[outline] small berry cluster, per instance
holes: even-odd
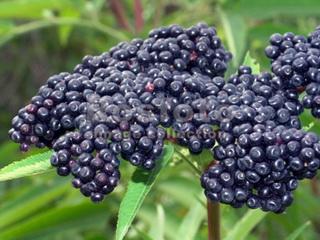
[[[303,106],[306,108],[311,109],[311,113],[318,118],[320,117],[320,74],[319,70],[320,64],[320,29],[319,27],[307,37],[300,35],[296,35],[290,32],[283,35],[278,33],[274,34],[270,37],[270,45],[265,50],[266,56],[272,60],[272,71],[275,75],[273,81],[276,86],[285,90],[292,91],[296,91],[300,93],[305,91],[305,95],[302,100]]]
[[[113,191],[120,179],[119,158],[129,161],[133,165],[148,170],[154,169],[163,149],[164,141],[168,139],[188,148],[191,154],[199,154],[205,149],[211,149],[217,163],[202,173],[201,182],[207,198],[237,207],[246,206],[279,213],[283,212],[293,201],[292,192],[297,188],[299,180],[315,176],[320,166],[320,144],[318,135],[302,131],[299,116],[305,108],[311,107],[314,116],[318,116],[317,96],[318,92],[317,72],[320,66],[320,47],[318,43],[319,28],[307,38],[289,33],[282,35],[276,34],[271,37],[270,46],[266,48],[266,55],[272,59],[272,73],[266,72],[253,75],[251,67],[240,66],[237,72],[225,81],[224,77],[231,54],[225,50],[213,27],[201,24],[185,29],[176,25],[152,30],[146,40],[135,39],[130,42],[123,42],[98,56],[85,56],[72,73],[62,73],[51,77],[32,100],[30,105],[24,107],[12,121],[12,128],[9,132],[11,139],[21,145],[21,149],[26,152],[31,144],[40,147],[46,146],[55,150],[50,162],[61,176],[74,175],[73,186],[95,202],[102,201],[105,195]],[[174,130],[176,139],[166,135],[167,128]],[[300,103],[299,94],[305,89],[307,94],[304,100]]]
[[[241,207],[245,204],[250,208],[260,208],[265,211],[270,211],[278,213],[282,212],[292,203],[293,197],[292,192],[298,187],[298,181],[306,178],[310,179],[315,176],[320,165],[319,139],[317,135],[292,128],[288,128],[282,125],[275,127],[272,131],[258,131],[247,134],[243,134],[234,142],[224,147],[219,146],[214,149],[216,158],[219,162],[215,165],[209,168],[202,176],[201,181],[202,185],[205,189],[205,194],[209,199],[232,205],[234,207]]]
[[[94,154],[95,146],[92,140],[86,139],[78,132],[71,132],[62,136],[55,142],[53,147],[55,152],[51,158],[51,165],[57,168],[57,173],[61,176],[66,176],[71,173],[75,178],[73,179],[72,183],[75,188],[79,188],[82,194],[91,198],[92,202],[97,202],[103,199],[105,194],[112,192],[119,182],[120,177],[119,166],[120,162],[116,156],[107,145],[102,147],[96,148],[96,152]]]
[[[35,145],[38,147],[52,147],[52,142],[58,137],[68,131],[74,129],[74,118],[79,114],[79,110],[84,100],[83,96],[89,83],[89,79],[79,74],[61,73],[51,77],[47,80],[47,84],[43,86],[39,89],[38,94],[31,99],[31,103],[25,107],[19,110],[18,115],[12,119],[12,129],[8,132],[12,140],[20,144],[22,151],[27,151],[30,145]]]
[[[125,139],[121,142],[121,156],[125,159],[129,161],[132,165],[141,167],[148,170],[155,168],[155,160],[161,155],[164,143],[164,140],[166,136],[166,133],[164,129],[159,127],[149,126],[145,128],[137,124],[133,124],[130,128],[130,133],[132,137]]]
[[[292,158],[296,155],[287,150],[287,146],[295,133],[300,127],[300,122],[298,116],[304,110],[298,99],[298,95],[275,89],[272,84],[272,75],[265,72],[255,76],[249,67],[241,66],[236,74],[232,75],[227,81],[217,96],[219,108],[214,109],[214,116],[220,119],[217,137],[218,144],[213,149],[214,158],[218,163],[210,168],[201,176],[201,182],[207,197],[213,201],[219,201],[239,208],[245,204],[251,208],[261,208],[266,211],[281,212],[291,203],[292,196],[291,192],[295,189],[289,184],[298,182],[298,173],[293,173],[289,168]],[[294,151],[299,152],[299,139],[296,138],[298,145]],[[303,171],[300,179],[305,178],[308,174]],[[261,193],[262,189],[268,189],[267,193]],[[315,139],[315,144],[320,140]],[[279,186],[279,190],[274,189]]]

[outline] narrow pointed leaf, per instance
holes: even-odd
[[[206,211],[201,202],[197,201],[190,206],[190,210],[184,218],[178,230],[177,237],[176,239],[192,240],[194,239],[203,220],[206,214]]]
[[[73,26],[69,25],[60,25],[59,28],[58,33],[59,31],[59,36],[60,44],[65,47],[69,39],[69,37],[73,29]],[[67,18],[71,18],[76,19],[80,17],[80,11],[71,10],[67,11],[68,10],[61,12],[61,17]]]
[[[142,204],[146,196],[149,192],[155,181],[161,171],[167,164],[172,157],[174,152],[174,149],[172,145],[166,145],[164,149],[164,153],[161,160],[158,161],[158,164],[155,169],[149,172],[139,169],[135,171],[130,182],[126,193],[121,203],[118,215],[118,218],[116,234],[116,240],[122,240],[125,236],[136,215]]]
[[[311,223],[312,222],[308,221],[302,225],[298,228],[285,239],[288,240],[294,240],[298,239],[298,238],[304,231],[307,227],[311,225]]]
[[[157,208],[157,217],[155,221],[155,224],[152,224],[149,232],[149,236],[154,240],[164,240],[165,220],[165,213],[162,205],[158,203]]]
[[[105,220],[109,214],[106,205],[102,204],[98,205],[95,205],[90,202],[86,202],[81,204],[54,208],[34,216],[25,220],[20,223],[6,229],[0,232],[0,239],[22,239],[26,240],[37,239],[43,239],[45,235],[52,239],[52,234],[60,232],[69,231],[73,229],[79,229],[83,230],[105,224]]]
[[[267,215],[267,213],[260,210],[248,210],[248,211],[241,219],[232,229],[224,240],[244,240],[255,226]]]
[[[246,40],[248,32],[247,25],[245,22],[243,17],[237,14],[232,13],[232,14],[222,9],[219,9],[219,13],[221,22],[226,36],[227,38],[227,43],[230,50],[234,57],[233,58],[233,62],[236,67],[240,64],[243,57],[246,46]]]
[[[127,36],[120,31],[114,29],[98,22],[94,21],[87,20],[75,18],[63,18],[57,17],[59,18],[48,19],[42,20],[38,20],[19,25],[9,29],[6,33],[0,36],[0,47],[12,39],[27,33],[45,28],[56,26],[73,26],[90,28],[112,37],[119,40],[124,41],[122,40],[127,40]]]
[[[181,222],[181,220],[180,216],[178,216],[172,211],[167,211],[165,212],[165,216],[164,229],[165,239],[175,239],[177,232],[177,230]],[[138,213],[139,219],[143,222],[151,223],[153,224],[154,223],[154,219],[157,214],[157,213],[156,209],[152,203],[153,202],[146,202],[141,208]]]
[[[140,230],[136,228],[133,229],[138,233],[139,237],[139,239],[144,240],[156,240],[153,238],[143,231]]]
[[[14,223],[19,221],[24,218],[42,209],[54,200],[57,199],[67,192],[70,188],[70,183],[64,181],[62,182],[54,182],[54,185],[48,185],[50,186],[43,185],[29,188],[17,197],[8,201],[1,206],[0,213],[0,218],[6,221],[0,221],[0,227],[1,231],[9,226]]]
[[[158,191],[167,195],[171,197],[170,198],[183,206],[187,208],[192,204],[193,200],[194,199],[190,197],[186,198],[185,196],[190,194],[190,196],[195,196],[201,190],[201,186],[191,178],[180,176],[173,176],[169,178],[164,180],[159,183],[157,187]]]
[[[49,159],[52,153],[53,152],[49,151],[47,152],[33,155],[22,160],[14,162],[8,165],[1,169],[0,170],[0,181],[4,181],[19,178],[33,175],[40,174],[47,172],[52,169]]]

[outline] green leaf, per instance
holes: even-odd
[[[163,194],[167,195],[177,203],[187,208],[192,204],[194,203],[194,196],[197,196],[198,192],[201,191],[201,187],[198,182],[194,181],[194,178],[190,178],[190,176],[172,176],[167,178],[162,181],[157,185],[157,189]],[[186,198],[187,194],[189,197]]]
[[[310,131],[314,126],[315,125],[314,122],[311,122],[307,125],[302,127],[304,128],[301,128],[305,131]]]
[[[163,207],[161,204],[158,204],[157,207],[157,218],[155,223],[153,224],[151,224],[151,228],[149,234],[150,238],[154,240],[164,240],[165,214]]]
[[[165,233],[165,239],[174,239],[176,235],[177,230],[181,222],[181,220],[180,216],[177,216],[175,212],[177,210],[176,207],[172,207],[174,208],[166,209],[166,214],[165,225],[164,229]],[[146,202],[141,208],[137,214],[140,220],[147,223],[154,224],[154,220],[157,213],[154,204],[149,202]]]
[[[79,205],[60,207],[54,208],[39,214],[31,217],[20,223],[11,227],[1,231],[0,235],[0,239],[6,240],[13,239],[25,239],[23,240],[39,238],[39,239],[43,239],[45,235],[52,236],[53,234],[58,232],[69,231],[72,229],[79,229],[84,230],[99,225],[104,225],[106,219],[110,213],[107,208],[105,204],[95,205],[88,201]]]
[[[259,63],[255,59],[251,57],[249,52],[248,51],[245,57],[244,62],[243,64],[251,67],[252,69],[252,73],[255,74],[259,74],[260,72],[260,67]]]
[[[62,46],[66,46],[67,43],[70,35],[72,31],[73,27],[70,25],[60,25],[59,28],[58,33],[59,31],[59,37],[60,43]],[[74,11],[70,10],[72,11],[64,11],[60,16],[64,18],[72,18],[76,19],[80,17],[80,12],[78,11]]]
[[[0,23],[0,35],[8,31],[14,27],[14,23],[12,21],[8,20],[1,20]]]
[[[13,19],[17,18],[22,19],[40,19],[49,15],[49,18],[54,16],[53,11],[58,12],[59,17],[72,17],[77,18],[80,16],[82,8],[84,5],[84,0],[45,0],[47,1],[39,0],[11,0],[9,1],[4,1],[0,2],[0,19],[2,18],[6,19],[7,18]],[[72,29],[72,25],[59,25],[59,36],[61,44],[65,45]],[[1,27],[0,32],[1,34]]]
[[[282,1],[274,0],[263,1],[249,0],[240,0],[238,1],[231,1],[223,8],[229,10],[231,14],[238,14],[242,16],[249,17],[257,19],[264,19],[273,17],[278,16],[290,16],[295,18],[303,16],[309,17],[312,15],[317,17],[319,13],[320,3],[318,0],[297,0],[293,1],[289,0],[280,0]]]
[[[313,131],[318,134],[320,134],[320,122],[319,120],[314,118],[310,112],[309,110],[305,110],[302,114],[300,118],[301,122],[302,122],[302,126],[308,126],[306,127],[308,131]]]
[[[77,26],[90,28],[112,37],[120,41],[127,40],[127,36],[120,31],[114,29],[98,22],[94,21],[86,20],[75,18],[53,18],[44,20],[34,21],[24,24],[19,25],[12,28],[4,34],[0,35],[0,47],[9,41],[14,38],[33,31],[54,26]]]
[[[172,145],[165,145],[164,152],[162,159],[158,161],[158,165],[156,167],[153,171],[149,172],[139,169],[135,171],[130,182],[126,193],[121,203],[118,215],[118,219],[116,233],[116,240],[122,240],[125,236],[136,215],[142,204],[146,196],[149,192],[155,181],[158,176],[163,168],[167,165],[169,161],[172,157],[174,152],[174,149]]]
[[[47,149],[39,149],[35,148],[31,149],[26,153],[22,153],[19,148],[19,145],[11,141],[9,141],[2,143],[0,146],[0,169],[5,166],[15,161],[31,156],[36,154],[43,153],[47,151]]]
[[[0,166],[2,167],[8,164],[17,159],[20,159],[18,158],[19,154],[18,145],[10,141],[11,142],[6,142],[0,145],[0,157],[1,155]],[[4,157],[5,155],[5,159]]]
[[[243,17],[237,14],[232,13],[232,14],[226,11],[221,10],[223,9],[218,9],[218,11],[223,28],[224,31],[227,39],[227,43],[230,50],[233,55],[233,62],[236,67],[241,63],[246,46],[246,42],[248,31],[247,25]]]
[[[138,233],[139,237],[139,239],[144,240],[156,240],[153,238],[143,231],[138,229],[135,227],[132,228]]]
[[[186,162],[198,175],[200,175],[202,171],[201,170],[197,160],[199,159],[203,160],[203,156],[200,158],[198,155],[194,157],[194,156],[191,155],[187,148],[181,146],[175,145],[174,148],[175,148],[174,155],[173,157],[176,159],[182,160]],[[205,155],[205,153],[201,153],[200,155]],[[208,151],[203,151],[206,152]]]
[[[4,1],[0,1],[0,18],[11,18],[29,19],[42,18],[45,10],[49,10],[62,11],[80,11],[82,4],[83,0],[25,0],[6,0]]]
[[[23,177],[32,175],[41,174],[47,172],[52,169],[49,159],[52,153],[53,152],[49,151],[47,152],[34,155],[33,155],[22,160],[14,162],[8,165],[0,170],[0,181],[4,181]]]
[[[72,31],[73,27],[71,26],[65,26],[63,25],[59,27],[59,39],[60,43],[62,46],[66,46],[67,43],[70,35]]]
[[[177,236],[176,239],[178,240],[182,239],[187,240],[192,240],[194,239],[203,220],[206,214],[206,213],[205,209],[200,201],[196,201],[196,203],[194,203],[190,206],[190,210],[184,218],[177,232]]]
[[[0,211],[0,219],[7,219],[4,221],[0,221],[0,230],[10,225],[43,208],[49,204],[53,200],[58,198],[65,193],[70,189],[70,184],[65,182],[60,182],[55,181],[50,185],[33,186],[22,191],[20,195],[13,199],[2,204]]]
[[[248,211],[241,219],[233,228],[229,233],[224,240],[245,240],[248,235],[253,228],[267,215],[267,213],[260,210],[248,210]]]
[[[296,240],[304,231],[307,227],[311,225],[311,223],[312,222],[308,221],[302,225],[298,228],[285,239],[288,240]]]

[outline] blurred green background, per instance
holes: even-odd
[[[19,154],[17,145],[7,142],[7,133],[11,119],[19,108],[29,100],[50,75],[58,72],[69,71],[87,54],[95,55],[107,50],[118,42],[136,37],[146,37],[149,30],[158,26],[176,23],[188,27],[200,21],[204,21],[215,26],[228,49],[235,55],[229,73],[242,62],[247,51],[261,63],[262,69],[269,69],[269,63],[263,52],[269,37],[274,32],[283,33],[289,31],[301,34],[307,34],[320,24],[320,0],[314,0],[259,0],[179,0],[175,1],[163,0],[114,0],[0,0],[0,167],[26,156]],[[122,167],[122,184],[103,204],[95,205],[81,196],[79,192],[70,187],[69,178],[59,178],[53,173],[0,183],[0,239],[83,239],[88,240],[113,239],[118,208],[127,183],[134,169],[125,164]],[[199,203],[204,202],[198,178],[184,162],[176,161],[173,167],[166,168],[144,203],[126,239],[191,239],[207,239],[206,208]],[[303,231],[297,239],[320,239],[320,199],[318,182],[315,178],[312,182],[303,182],[295,194],[296,200],[286,213],[281,215],[267,214],[246,239],[285,239],[297,229]],[[223,237],[228,234],[248,209],[237,210],[223,206],[221,215]],[[307,112],[303,119],[305,125],[309,125],[320,134],[319,123],[311,120]]]

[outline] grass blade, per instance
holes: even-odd
[[[311,223],[312,222],[308,221],[302,225],[298,228],[285,239],[288,240],[296,240],[303,232],[307,227],[311,225]]]
[[[15,199],[12,199],[4,204],[2,206],[0,210],[0,218],[6,221],[0,221],[0,229],[3,229],[8,226],[18,221],[43,208],[49,204],[52,201],[60,197],[70,189],[70,184],[65,182],[57,183],[59,182],[54,182],[54,184],[49,187],[43,185],[31,188],[19,196]]]
[[[52,18],[54,19],[49,19],[36,21],[32,21],[32,22],[13,27],[9,31],[5,33],[0,36],[0,47],[12,39],[18,36],[37,30],[54,26],[76,26],[85,27],[93,29],[118,40],[122,41],[127,40],[127,36],[121,32],[114,29],[103,24],[99,22],[93,21],[74,18]]]
[[[89,228],[95,227],[99,224],[102,228],[108,215],[108,211],[106,211],[106,205],[102,204],[98,205],[95,205],[88,201],[88,202],[73,206],[67,206],[54,208],[34,216],[26,221],[22,222],[4,230],[0,234],[0,239],[22,239],[26,240],[38,238],[43,240],[46,234],[51,237],[55,233],[66,231],[70,231],[72,229],[79,229],[83,230]]]
[[[150,228],[149,236],[154,240],[164,240],[165,220],[165,213],[163,208],[161,204],[158,204],[157,207],[157,216],[156,223],[151,225],[151,230]]]
[[[242,59],[245,50],[246,44],[247,33],[248,33],[247,25],[245,22],[243,17],[239,15],[235,14],[231,14],[226,11],[225,12],[221,9],[218,10],[220,18],[227,39],[228,46],[230,50],[234,57],[234,58],[233,62],[235,66],[236,68],[240,63]]]
[[[225,240],[244,240],[255,226],[267,215],[267,213],[260,210],[249,210],[234,227],[229,233],[226,238],[223,239]]]
[[[185,217],[184,218],[178,230],[177,237],[176,239],[192,240],[194,239],[199,228],[206,214],[206,210],[205,209],[200,201],[196,201],[196,203],[192,204],[189,211]]]

